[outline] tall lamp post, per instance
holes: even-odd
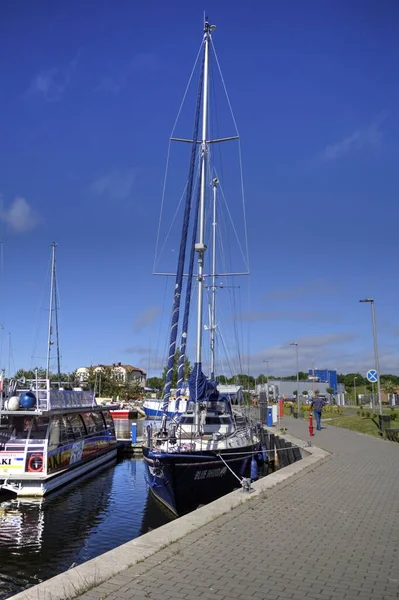
[[[297,406],[298,420],[299,418],[299,371],[298,352],[298,343],[290,343],[291,346],[295,346],[296,348],[296,361],[297,381]]]
[[[359,300],[360,303],[370,303],[371,307],[372,324],[373,334],[374,350],[375,368],[377,375],[377,390],[379,406],[379,414],[382,415],[382,407],[381,392],[380,377],[379,358],[378,349],[375,314],[374,301],[373,297]]]
[[[354,379],[354,395],[355,405],[357,405],[356,387],[356,382],[357,376],[355,376]]]

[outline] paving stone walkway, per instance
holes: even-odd
[[[393,600],[399,598],[399,445],[328,425],[311,439],[313,444],[331,452],[331,457],[269,490],[265,496],[248,502],[168,547],[81,596],[81,600],[299,600],[307,599],[322,600]],[[285,418],[282,423],[290,434],[305,441],[310,440],[306,422]]]

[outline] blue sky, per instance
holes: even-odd
[[[51,241],[57,241],[62,364],[65,371],[87,364],[121,362],[137,365],[155,376],[160,372],[171,300],[163,280],[152,275],[168,138],[201,41],[204,7],[218,27],[213,36],[241,137],[251,266],[249,305],[239,312],[245,332],[244,362],[254,376],[265,370],[265,359],[272,374],[289,374],[295,372],[295,353],[289,342],[298,342],[300,370],[314,367],[363,372],[374,366],[370,308],[357,302],[361,297],[375,297],[381,372],[399,373],[399,287],[396,276],[398,206],[399,84],[397,79],[399,7],[394,1],[256,2],[213,2],[208,8],[196,1],[100,2],[2,1],[0,8],[0,113],[1,117],[0,232],[4,255],[0,304],[2,331],[2,366],[9,367],[8,337],[11,331],[11,369],[45,364],[48,274]],[[187,174],[171,170],[172,185],[180,190]],[[193,125],[183,126],[181,132],[189,136]]]

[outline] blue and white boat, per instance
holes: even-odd
[[[193,136],[191,140],[176,138],[170,138],[187,144],[191,149],[189,170],[173,299],[171,327],[168,347],[169,352],[162,406],[162,417],[159,428],[149,425],[143,448],[143,454],[147,469],[149,486],[154,495],[177,516],[183,514],[241,486],[249,488],[251,465],[261,450],[259,425],[252,422],[233,405],[234,399],[230,393],[222,393],[215,378],[215,332],[218,325],[215,318],[216,291],[220,277],[239,273],[220,273],[216,270],[218,197],[219,179],[210,161],[213,144],[238,139],[238,134],[230,138],[210,139],[209,101],[211,97],[210,57],[215,57],[211,35],[215,28],[205,21],[202,45],[202,56]],[[182,405],[182,389],[193,281],[195,281],[197,294],[195,357],[194,366],[188,380],[189,396]],[[177,347],[176,341],[178,328],[181,336],[176,397],[171,401],[171,381]],[[206,328],[210,336],[210,373],[208,378],[203,371],[203,333]],[[210,274],[206,275],[205,264],[208,234],[211,239]],[[206,295],[209,300],[210,325],[204,325]],[[183,319],[180,324],[180,305],[184,292],[185,298]],[[196,270],[194,274],[195,255],[197,256]],[[230,307],[233,317],[235,311]]]
[[[167,419],[171,419],[176,415],[181,416],[187,409],[187,404],[189,400],[189,391],[185,389],[185,395],[180,397],[178,403],[175,397],[171,397],[169,401],[168,408],[166,412]],[[151,399],[146,399],[143,403],[143,409],[147,419],[161,419],[164,413],[163,408],[163,399],[155,398]],[[217,388],[220,394],[228,397],[233,405],[240,405],[243,400],[243,393],[242,386],[236,385],[217,384]]]

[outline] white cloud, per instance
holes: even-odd
[[[107,75],[101,76],[98,86],[96,87],[94,91],[105,91],[117,94],[118,93],[127,86],[132,78],[138,75],[146,75],[149,73],[153,73],[159,70],[161,64],[157,54],[148,52],[143,52],[135,55],[131,61],[122,68],[118,67],[119,68],[110,69]]]
[[[327,145],[323,153],[323,161],[331,161],[336,160],[349,154],[367,148],[372,148],[377,149],[380,147],[383,135],[381,128],[382,123],[385,117],[381,114],[367,127],[359,129],[350,135],[335,143],[330,145]]]
[[[138,315],[135,320],[134,325],[134,331],[138,332],[150,325],[152,325],[160,313],[161,311],[161,307],[149,307]]]
[[[10,229],[18,233],[22,233],[34,229],[39,222],[38,216],[36,213],[24,198],[17,196],[7,209],[1,201],[0,210],[0,220],[6,223]]]
[[[277,320],[306,321],[310,321],[314,322],[315,320],[327,322],[338,323],[342,321],[341,315],[323,313],[316,311],[266,311],[264,312],[252,312],[242,313],[240,316],[243,321],[252,322],[260,322],[270,320]]]
[[[67,66],[63,68],[56,67],[49,69],[42,69],[34,76],[26,93],[27,96],[41,98],[48,102],[55,102],[60,100],[63,94],[69,85],[74,71],[78,63],[80,53],[78,52],[75,58],[69,62]]]
[[[127,169],[125,170],[114,170],[92,182],[90,186],[90,190],[93,194],[118,200],[125,200],[130,196],[134,186],[135,178],[135,169]]]

